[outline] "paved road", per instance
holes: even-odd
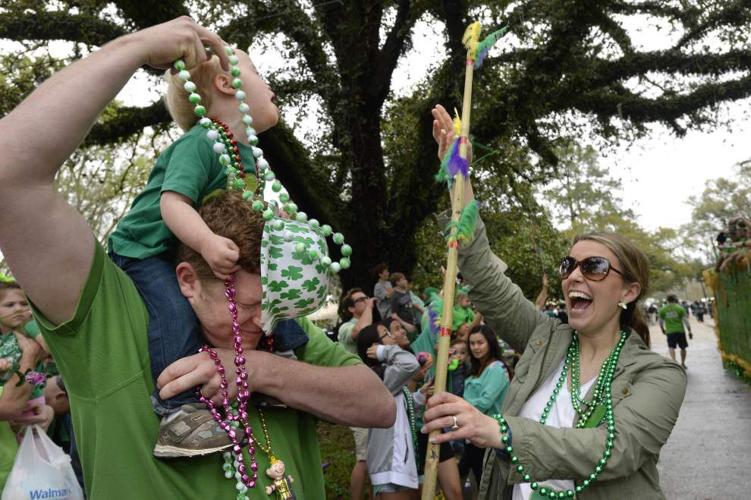
[[[751,483],[749,465],[751,461],[751,386],[741,382],[722,368],[711,319],[702,325],[691,318],[695,338],[690,343],[687,360],[688,388],[678,421],[668,442],[663,448],[658,466],[661,477],[661,485],[668,499],[693,500],[717,499],[728,500],[746,500],[751,498]],[[655,325],[651,333],[654,350],[667,356],[666,339]]]

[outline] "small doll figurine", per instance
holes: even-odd
[[[285,475],[285,466],[282,461],[272,457],[270,466],[266,471],[266,473],[273,481],[272,485],[265,488],[266,494],[270,495],[275,492],[278,498],[282,500],[295,500],[296,498],[291,488],[291,483],[293,483],[293,479],[290,475]]]

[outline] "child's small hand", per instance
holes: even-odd
[[[16,332],[14,334],[17,340],[20,349],[22,353],[22,359],[27,360],[33,364],[45,357],[45,354],[40,344],[23,334]]]
[[[239,257],[239,247],[230,239],[217,235],[213,235],[203,246],[200,253],[206,261],[214,273],[216,277],[222,280],[226,280],[228,276],[241,268],[236,264]]]
[[[378,346],[377,344],[373,344],[367,349],[366,353],[368,357],[374,359],[378,359],[377,352]]]

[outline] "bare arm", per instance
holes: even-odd
[[[391,427],[395,421],[396,411],[394,399],[381,381],[371,369],[363,365],[340,367],[322,367],[285,359],[280,361],[275,358],[271,364],[272,368],[263,381],[258,381],[259,385],[263,383],[263,392],[281,400],[290,406],[313,414],[328,421],[341,424],[362,427]],[[348,383],[342,384],[343,379]]]
[[[368,298],[365,309],[360,317],[354,326],[351,335],[352,339],[356,341],[358,337],[361,330],[373,323],[373,316],[374,298]]]
[[[691,327],[689,323],[689,320],[688,313],[686,312],[683,317],[683,324],[686,330],[686,332],[691,333]]]
[[[36,306],[55,324],[67,320],[73,313],[93,259],[94,238],[85,220],[56,193],[53,183],[57,170],[82,141],[101,111],[115,96],[137,69],[145,64],[164,68],[182,56],[189,68],[206,59],[204,44],[211,45],[227,67],[227,60],[219,37],[185,17],[117,39],[52,76],[0,122],[0,197],[3,201],[3,208],[0,212],[0,247],[14,274]]]
[[[167,191],[162,193],[160,200],[160,209],[162,218],[167,226],[181,242],[200,253],[202,247],[209,238],[214,234],[209,228],[192,205],[192,200],[178,192]]]
[[[535,300],[535,305],[537,309],[542,311],[545,307],[545,303],[547,300],[549,295],[548,290],[548,279],[547,272],[543,274],[542,286],[541,290]]]
[[[262,392],[279,400],[293,408],[311,413],[323,419],[340,424],[364,427],[390,427],[395,421],[395,404],[392,396],[375,373],[364,365],[337,367],[318,366],[303,362],[284,358],[268,353],[254,350],[246,352],[249,386],[249,390]],[[219,381],[215,366],[206,353],[202,353],[180,359],[165,369],[158,379],[161,398],[169,398],[200,385],[203,394],[214,398],[218,395]],[[225,349],[216,349],[225,366],[232,366],[235,352]],[[230,379],[231,397],[235,393],[234,380]]]
[[[402,319],[398,314],[394,313],[391,314],[392,319],[393,319],[397,320],[408,333],[413,333],[417,330],[416,326]]]
[[[160,200],[160,209],[164,222],[180,241],[202,255],[218,279],[224,280],[228,278],[230,274],[238,270],[239,247],[231,240],[213,233],[192,205],[191,199],[177,192],[167,191],[162,193]]]

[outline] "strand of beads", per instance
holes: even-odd
[[[616,430],[612,402],[611,388],[617,362],[628,335],[627,331],[621,331],[619,340],[604,364],[608,366],[602,375],[605,381],[603,385],[603,397],[606,407],[605,416],[607,427],[607,434],[604,452],[591,473],[580,484],[576,485],[574,490],[559,490],[539,485],[525,469],[515,454],[508,435],[509,427],[504,417],[500,415],[493,416],[499,425],[501,434],[501,441],[512,465],[521,476],[524,482],[529,483],[533,492],[542,497],[554,499],[571,498],[580,493],[592,484],[603,470],[612,453]],[[566,380],[566,373],[569,368],[578,370],[579,366],[571,366],[578,362],[579,356],[578,341],[574,341],[576,334],[575,332],[566,355],[564,367],[548,402],[540,418],[540,423],[544,424],[550,410]],[[580,416],[576,427],[581,427],[586,421]]]
[[[412,439],[413,443],[415,459],[417,463],[420,463],[418,457],[418,436],[416,426],[416,418],[414,406],[414,401],[410,392],[406,387],[402,387],[402,391],[405,401]]]
[[[222,417],[212,401],[199,393],[200,401],[206,405],[217,423],[227,434],[233,445],[232,450],[234,455],[236,486],[238,497],[243,497],[249,488],[254,488],[257,481],[257,471],[258,467],[255,457],[255,442],[247,411],[247,405],[250,395],[248,384],[248,376],[245,364],[246,360],[243,354],[242,335],[238,319],[235,282],[233,274],[225,282],[228,305],[232,320],[233,344],[235,355],[234,359],[237,391],[237,410],[233,411],[229,400],[228,389],[229,385],[226,376],[226,371],[216,352],[208,346],[201,347],[201,352],[207,352],[216,366],[220,379],[220,391],[222,398],[222,405],[226,419]],[[235,430],[242,426],[247,443],[250,463],[248,471],[243,458],[241,442]],[[225,461],[225,476],[228,471]]]
[[[208,130],[207,135],[213,142],[214,151],[219,154],[221,164],[227,168],[228,189],[240,191],[244,199],[251,202],[253,209],[263,214],[265,220],[270,221],[275,218],[275,209],[283,210],[289,217],[304,223],[308,220],[307,213],[298,210],[297,205],[293,202],[264,157],[263,150],[257,146],[259,142],[256,131],[252,126],[253,120],[247,103],[239,65],[239,59],[231,46],[225,46],[224,50],[228,57],[232,79],[232,85],[235,89],[235,97],[239,103],[238,108],[244,125],[248,143],[252,149],[256,165],[256,174],[258,181],[255,191],[250,190],[242,179],[244,172],[233,161],[233,156],[226,153],[227,147],[219,130],[212,126],[212,120],[208,117],[196,84],[190,80],[191,76],[183,60],[177,60],[174,64],[179,78],[183,81],[184,88],[188,93],[188,99],[194,106],[193,110],[201,125]],[[330,272],[334,274],[351,266],[350,259],[352,248],[344,243],[344,236],[340,233],[334,233],[329,225],[321,226],[314,218],[308,222],[315,229],[320,230],[324,237],[330,237],[339,246],[342,257],[338,262],[326,262],[327,257],[321,260],[328,266]],[[263,197],[266,182],[271,182],[271,190],[278,194],[282,206],[278,206],[274,200],[264,202]]]
[[[628,336],[627,332],[621,330],[621,337],[600,368],[600,372],[597,377],[597,384],[595,387],[591,402],[586,401],[580,397],[581,387],[579,384],[579,376],[581,371],[580,364],[579,348],[578,345],[579,341],[578,336],[574,335],[571,340],[572,343],[576,341],[576,347],[573,351],[573,355],[571,373],[571,404],[579,417],[575,426],[579,429],[583,428],[587,421],[594,413],[598,406],[602,405],[607,403],[606,396],[606,391],[609,390],[609,385],[618,363],[618,356]],[[581,404],[587,405],[586,411],[582,411]],[[614,355],[616,350],[618,350],[618,355]]]
[[[607,359],[601,366],[594,391],[592,401],[588,402],[583,399],[580,394],[580,358],[578,344],[578,335],[572,336],[572,343],[577,343],[576,348],[572,349],[571,387],[570,395],[573,408],[579,416],[577,427],[581,428],[592,415],[598,406],[605,403],[605,393],[607,381],[607,372],[616,370],[617,357],[614,359],[612,350]],[[625,332],[621,332],[621,338],[618,343],[613,349],[622,347],[621,341],[625,341]],[[583,411],[582,404],[587,406],[587,409]]]

